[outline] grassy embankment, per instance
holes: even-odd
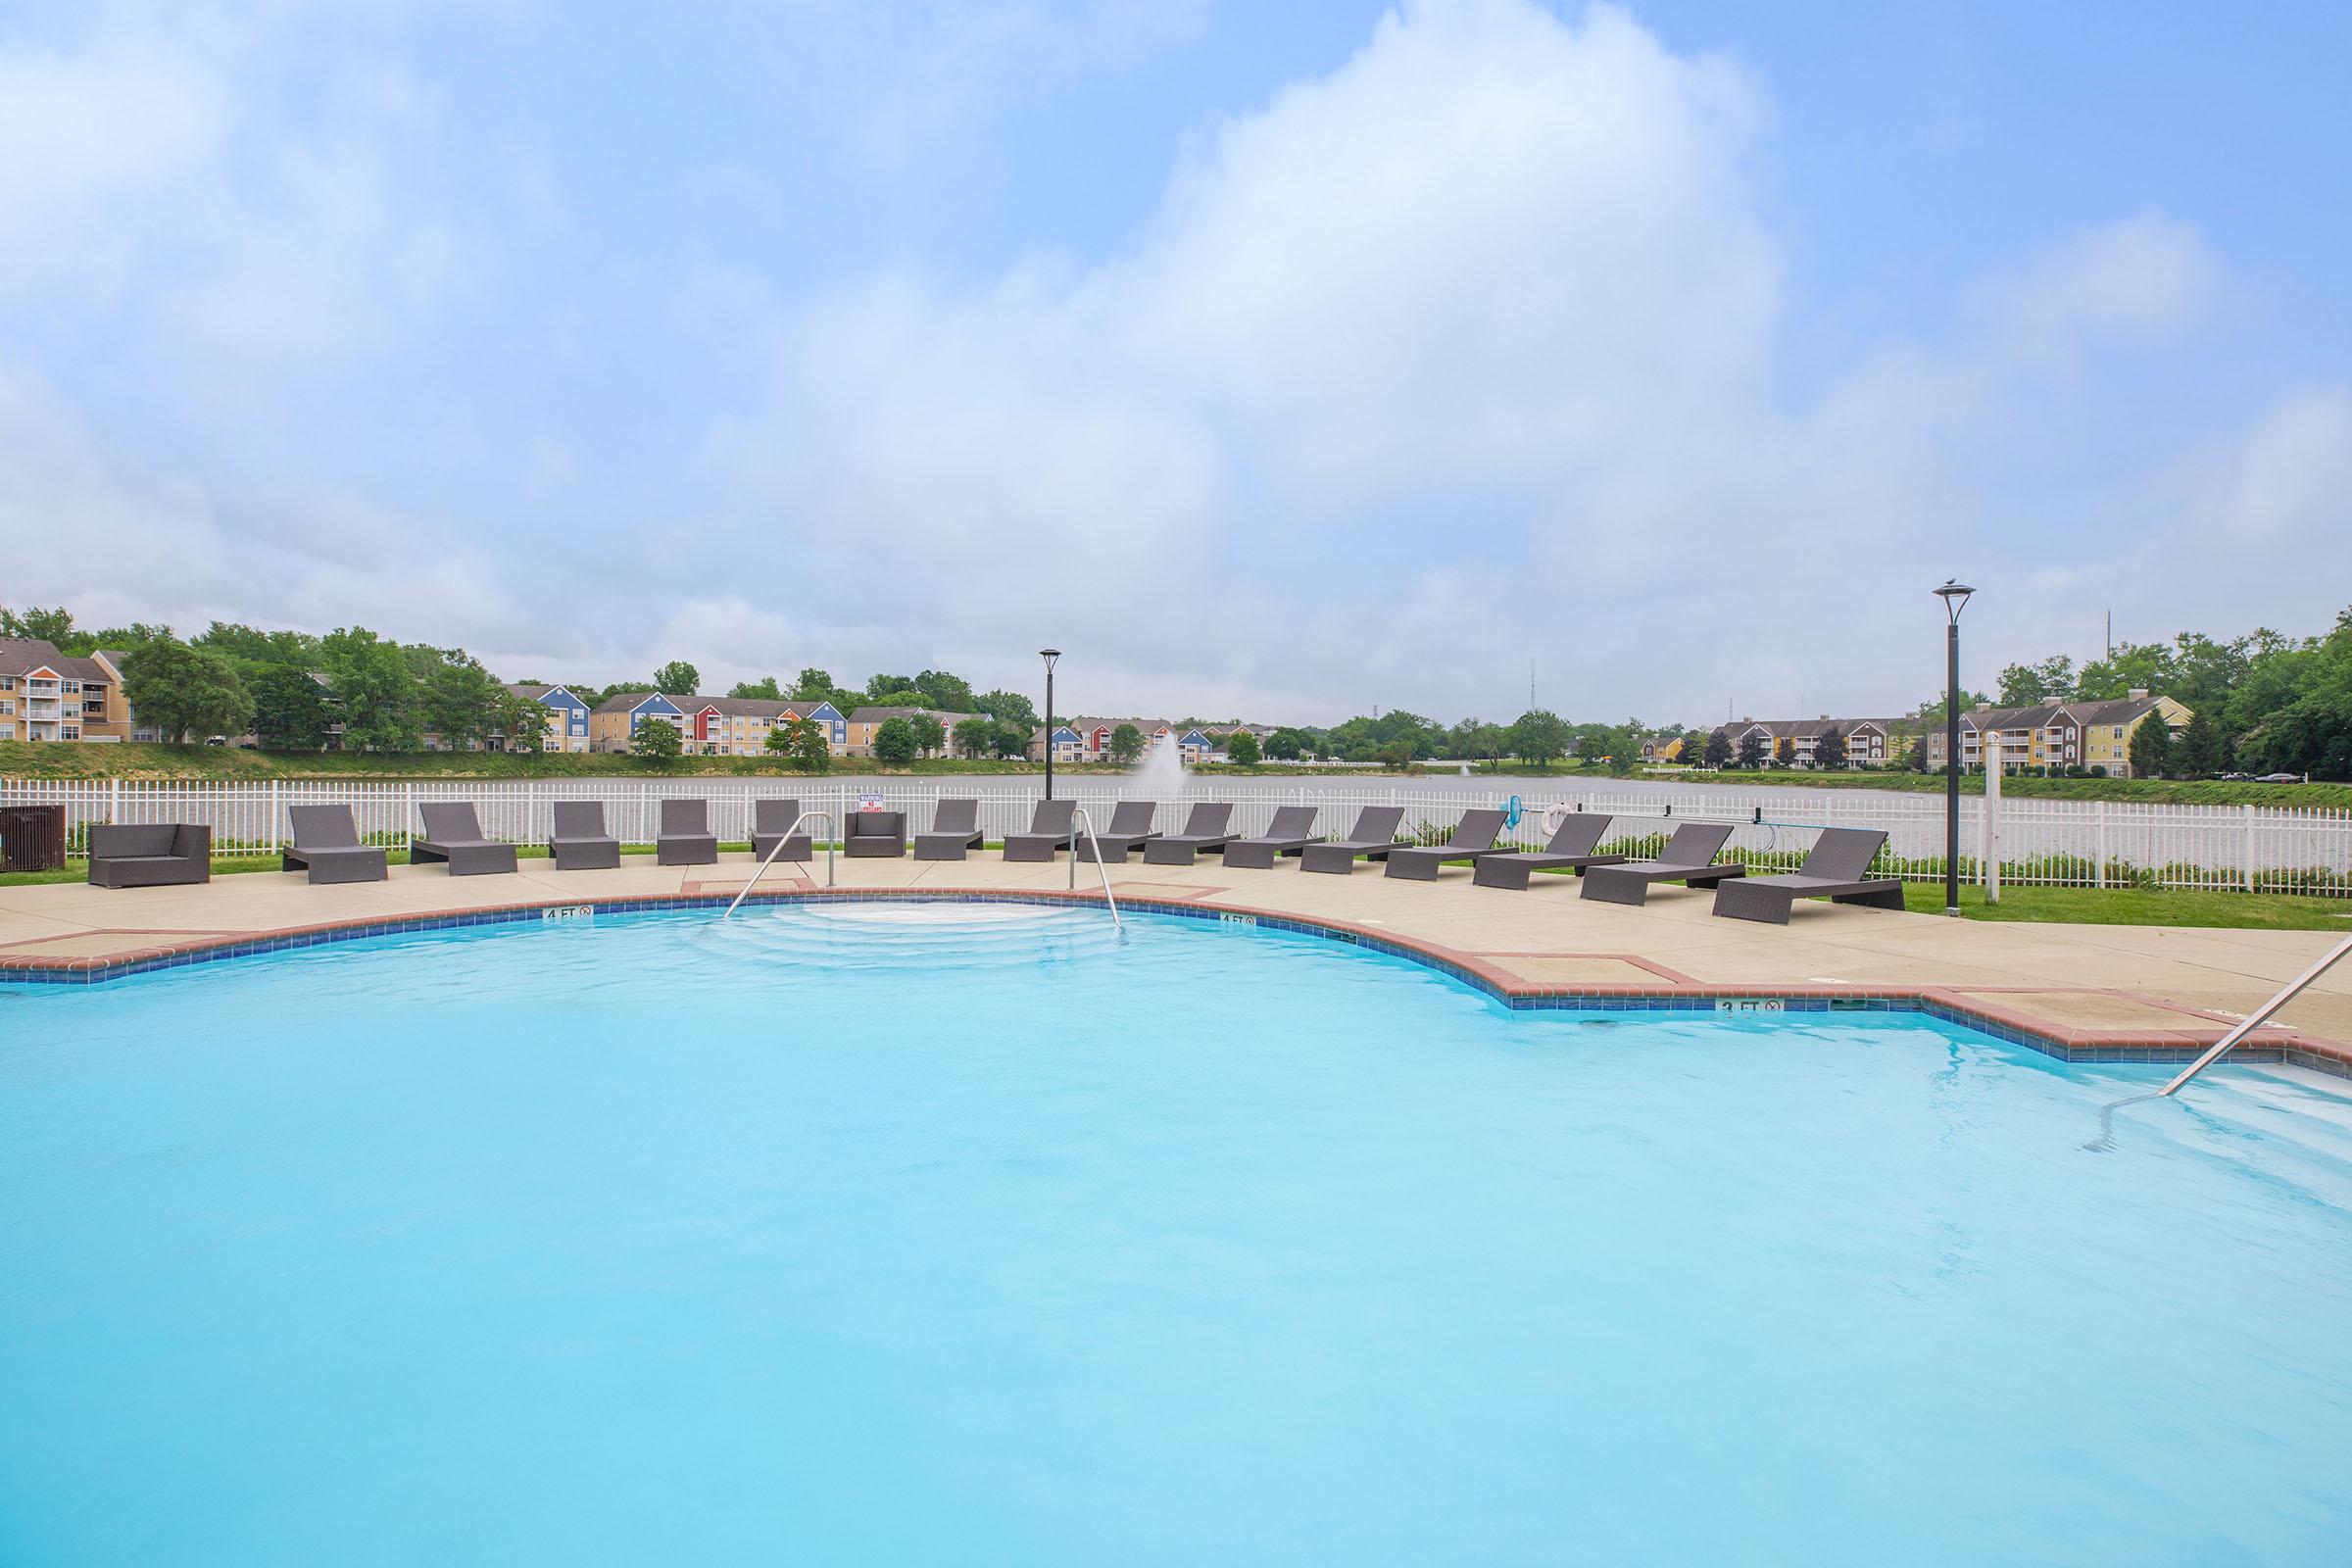
[[[319,753],[276,754],[199,746],[0,744],[0,777],[31,779],[187,778],[229,781],[279,778],[521,778],[763,776],[811,777],[766,758],[683,757],[663,769],[615,754],[509,755],[492,753]],[[2151,804],[2352,808],[2352,784],[2266,785],[2246,782],[2016,778],[2003,782],[2010,798],[2094,800]],[[1780,770],[1687,775],[1690,782],[1817,789],[1870,789],[1940,793],[1941,777],[1906,772],[1819,773]],[[861,759],[838,763],[837,771],[863,775],[947,776],[1034,775],[1043,765],[1024,761],[974,761],[941,759],[895,766]],[[1603,789],[1620,779],[1603,768],[1562,764],[1542,768],[1508,763],[1475,765],[1474,778],[1557,778]],[[1278,781],[1313,773],[1280,764],[1244,767],[1215,763],[1196,772]],[[1411,776],[1451,776],[1458,764],[1432,763],[1404,771],[1349,769],[1349,775],[1396,782]],[[1111,764],[1056,764],[1058,774],[1116,776],[1127,770]],[[1687,776],[1672,771],[1635,775],[1645,781]],[[1963,779],[1964,793],[1982,794],[1982,778]]]

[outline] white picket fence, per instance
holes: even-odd
[[[0,781],[0,806],[63,805],[71,856],[82,857],[91,823],[172,821],[209,825],[220,856],[272,858],[289,837],[289,807],[345,804],[369,841],[404,848],[417,828],[420,803],[471,801],[489,836],[529,845],[546,839],[558,801],[601,801],[609,830],[630,844],[652,843],[663,798],[707,799],[714,830],[724,842],[749,842],[754,801],[787,798],[839,818],[868,799],[908,814],[909,831],[924,831],[942,799],[978,799],[983,832],[993,840],[1027,827],[1041,791],[1037,781],[977,787],[965,780],[845,787],[817,779],[587,779],[533,781]],[[1941,797],[1768,790],[1750,796],[1662,801],[1657,796],[1534,789],[1491,794],[1419,792],[1352,780],[1281,781],[1195,780],[1182,801],[1160,801],[1154,825],[1175,831],[1190,802],[1212,799],[1234,802],[1234,831],[1261,833],[1280,805],[1314,804],[1319,831],[1337,836],[1365,806],[1401,806],[1406,833],[1432,843],[1444,838],[1467,808],[1521,803],[1520,820],[1505,836],[1512,845],[1539,848],[1560,810],[1601,811],[1619,818],[1610,841],[1651,838],[1688,819],[1737,822],[1730,849],[1761,867],[1793,867],[1823,826],[1867,827],[1887,832],[1885,873],[1931,881],[1943,875],[1944,807]],[[2352,811],[2323,808],[2170,806],[2010,799],[1999,806],[2002,878],[2010,884],[2163,887],[2352,895]],[[1056,793],[1081,803],[1101,829],[1118,800],[1141,797],[1131,780],[1062,780]],[[1972,796],[1961,803],[1963,874],[1979,875],[1985,829],[1984,802]]]

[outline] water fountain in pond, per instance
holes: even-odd
[[[1152,800],[1173,800],[1182,796],[1186,788],[1185,770],[1180,750],[1174,734],[1157,736],[1129,776],[1133,782],[1136,795]]]

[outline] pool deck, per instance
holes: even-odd
[[[1412,949],[1515,999],[1896,999],[1946,1009],[2073,1057],[2177,1057],[2212,1041],[2337,940],[2324,932],[1981,922],[1816,903],[1800,904],[1786,928],[1711,916],[1711,895],[1668,888],[1638,908],[1581,900],[1571,877],[1539,877],[1527,892],[1475,888],[1466,868],[1449,869],[1434,884],[1388,878],[1368,862],[1350,876],[1304,875],[1292,860],[1271,871],[1233,870],[1210,857],[1190,869],[1131,863],[1109,869],[1121,901],[1280,917]],[[705,867],[662,867],[649,856],[627,856],[618,870],[558,872],[547,859],[523,859],[518,874],[453,878],[439,866],[395,866],[384,883],[311,887],[299,873],[248,872],[220,876],[204,886],[115,891],[63,883],[0,888],[0,979],[94,980],[254,944],[503,910],[732,896],[754,869],[741,852]],[[1069,864],[1005,864],[990,850],[959,863],[839,858],[834,870],[840,892],[1068,896]],[[2265,1057],[2352,1073],[2352,963],[2324,978],[2253,1040]],[[825,861],[775,867],[760,892],[822,893]],[[1084,865],[1077,895],[1100,901],[1100,879]]]

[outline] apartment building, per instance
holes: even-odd
[[[507,683],[507,691],[539,704],[546,711],[539,749],[551,753],[585,753],[591,749],[590,728],[591,704],[565,686]],[[505,737],[494,737],[494,744],[504,750]]]
[[[855,709],[849,713],[847,728],[847,755],[858,758],[870,758],[873,754],[873,744],[880,727],[894,717],[929,717],[942,725],[943,738],[940,748],[925,755],[946,756],[953,750],[952,736],[956,725],[969,718],[982,715],[910,707],[867,706]]]
[[[659,717],[678,729],[684,749],[698,755],[750,756],[764,754],[769,736],[779,726],[804,718],[816,723],[826,737],[830,753],[838,758],[849,754],[850,721],[830,702],[806,702],[636,692],[615,694],[588,713],[589,750],[601,753],[626,753],[645,722]]]
[[[1960,714],[1962,770],[1981,770],[1990,747],[1997,741],[2005,773],[2032,768],[2097,767],[2110,777],[2132,777],[2130,756],[2131,740],[2141,724],[2156,719],[2178,735],[2194,715],[2176,700],[2133,688],[2125,698],[2100,701],[2062,701],[2004,710],[1984,705]],[[1947,752],[1945,726],[1936,725],[1927,733],[1929,769],[1944,768]]]
[[[1841,737],[1845,747],[1844,767],[1879,766],[1900,759],[1900,743],[1912,721],[1875,718],[1839,719],[1824,713],[1813,719],[1758,720],[1748,717],[1719,727],[1714,733],[1724,735],[1735,760],[1748,735],[1760,738],[1766,758],[1782,759],[1791,767],[1812,768],[1821,765],[1816,760],[1817,750],[1833,731]]]
[[[50,642],[34,639],[0,639],[0,740],[64,743],[118,742],[130,738],[130,713],[123,698],[119,666],[103,658],[65,656]]]

